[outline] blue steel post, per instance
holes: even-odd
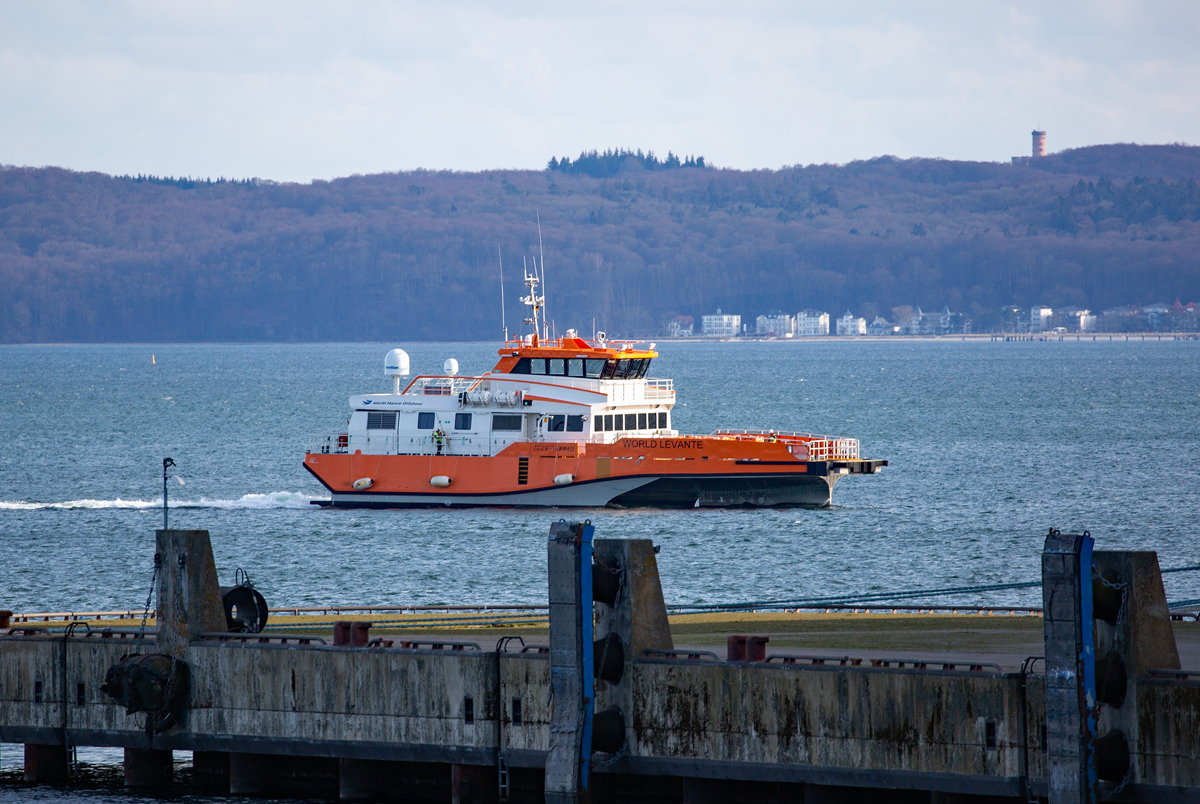
[[[1042,562],[1046,692],[1048,786],[1049,804],[1093,804],[1099,799],[1093,744],[1096,734],[1095,706],[1096,700],[1091,569],[1094,542],[1089,534],[1064,534],[1052,529],[1046,538]]]
[[[551,525],[547,548],[550,628],[550,649],[552,710],[549,753],[546,760],[545,797],[547,804],[573,804],[587,800],[594,700],[593,657],[592,543],[593,529],[590,523],[568,523],[562,520]]]

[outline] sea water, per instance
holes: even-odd
[[[692,435],[736,427],[806,431],[861,439],[862,456],[890,461],[882,474],[841,479],[829,508],[770,510],[535,509],[329,510],[309,504],[328,494],[301,466],[307,435],[344,430],[350,394],[390,391],[382,357],[395,345],[410,352],[414,373],[439,373],[445,358],[458,358],[463,375],[489,370],[497,360],[495,344],[149,345],[0,346],[0,608],[22,611],[141,609],[149,592],[155,529],[162,526],[162,458],[176,460],[169,492],[171,526],[209,529],[223,584],[243,567],[272,605],[538,603],[546,600],[544,536],[554,519],[591,519],[599,537],[649,537],[662,547],[658,562],[668,603],[716,603],[1031,581],[1039,577],[1039,553],[1047,528],[1091,531],[1099,549],[1156,549],[1163,567],[1200,563],[1195,535],[1200,457],[1200,343],[1167,341],[1059,342],[897,341],[882,339],[848,342],[662,343],[649,375],[676,379],[675,429]],[[962,604],[1040,605],[1039,589],[957,595]],[[1200,572],[1166,576],[1169,600],[1200,598]],[[11,768],[15,753],[5,745],[3,768]]]

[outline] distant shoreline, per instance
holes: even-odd
[[[855,342],[864,343],[926,342],[930,343],[971,342],[1163,342],[1200,341],[1200,332],[1169,333],[1148,332],[1144,333],[1077,333],[1028,335],[1023,333],[935,335],[837,336],[806,336],[795,338],[710,338],[702,337],[682,338],[629,336],[609,339],[608,344],[639,343],[654,343],[658,346],[669,344],[751,344],[762,343],[787,344]],[[0,348],[35,347],[151,346],[156,347],[197,346],[365,345],[378,344],[471,344],[500,345],[500,341],[482,340],[396,340],[330,341],[138,341],[36,342],[0,344]]]

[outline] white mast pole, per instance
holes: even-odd
[[[545,334],[544,339],[548,340],[548,336],[549,332],[547,324],[547,317],[545,303],[546,295],[545,278],[544,255],[540,222],[540,210],[535,209],[535,214],[537,217],[537,222],[539,238],[539,253],[541,265],[542,294],[543,300],[542,312],[543,328]]]
[[[498,250],[500,277],[500,286],[502,317],[502,327],[504,335],[504,343],[507,344],[508,340],[508,330],[506,324],[504,298],[502,255],[500,244],[497,245]]]

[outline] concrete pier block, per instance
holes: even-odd
[[[229,796],[265,796],[274,793],[278,786],[278,762],[276,756],[267,754],[229,753]]]
[[[489,804],[498,800],[498,785],[495,767],[453,764],[451,768],[451,804]]]
[[[161,790],[171,783],[173,776],[173,752],[169,750],[125,748],[123,765],[124,783],[127,788],[139,788],[151,790]]]
[[[68,750],[65,746],[30,743],[24,743],[24,780],[26,784],[66,785],[69,778]]]
[[[156,559],[159,563],[157,587],[157,625],[156,652],[184,659],[189,643],[198,638],[200,633],[226,631],[226,623],[209,533],[203,530],[157,530],[156,535]]]
[[[230,754],[226,752],[212,752],[194,751],[193,756],[193,782],[200,789],[210,794],[225,796],[229,794],[230,780]]]

